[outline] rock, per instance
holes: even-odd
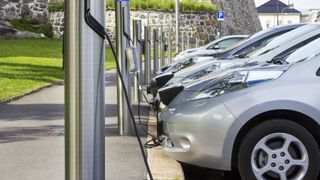
[[[23,4],[24,2],[25,4],[34,2],[34,0],[23,0]]]
[[[5,13],[5,12],[6,11],[0,10],[0,19],[4,19]]]
[[[17,3],[20,1],[18,0],[8,0],[8,2]]]
[[[0,0],[0,8],[6,6],[7,4],[8,3],[2,0]]]
[[[32,17],[32,13],[33,14],[28,4],[23,4],[22,8],[21,9],[21,16],[30,17]]]
[[[214,4],[216,4],[217,5],[219,10],[223,10],[225,13],[225,20],[222,24],[222,29],[223,35],[240,34],[252,34],[257,32],[261,30],[261,26],[256,9],[254,0],[240,0],[242,1],[236,0],[213,0]]]
[[[9,27],[5,27],[7,26],[0,25],[0,37],[5,38],[42,38],[45,36],[43,35],[34,33],[25,31],[20,31],[16,29]]]

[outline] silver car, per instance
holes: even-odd
[[[320,58],[319,53],[313,53],[309,56],[302,56],[299,61],[295,60],[290,64],[276,65],[271,63],[251,68],[245,67],[222,72],[210,78],[196,82],[185,87],[167,106],[161,114],[161,119],[163,123],[163,132],[165,139],[163,143],[163,150],[170,156],[179,161],[200,166],[227,171],[238,169],[243,180],[260,179],[299,179],[314,180],[318,179],[320,156],[319,150],[320,142]],[[296,51],[298,56],[300,51]]]
[[[175,56],[174,60],[177,61],[179,61],[180,59],[191,58],[200,55],[206,54],[210,54],[220,52],[233,45],[234,44],[238,43],[240,41],[248,38],[250,36],[246,35],[234,35],[230,36],[226,36],[218,39],[204,46],[199,47],[197,48],[189,49],[185,51],[181,52]]]

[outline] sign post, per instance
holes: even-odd
[[[222,23],[225,19],[225,15],[224,11],[218,11],[216,15],[216,18],[219,22],[219,26],[220,28],[219,33],[219,37],[223,36],[222,35]]]

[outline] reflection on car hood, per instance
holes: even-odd
[[[282,70],[286,70],[292,65],[278,65],[270,63],[256,61],[254,62],[245,63],[241,65],[231,66],[231,67],[215,71],[206,76],[192,82],[186,85],[184,85],[186,91],[195,91],[207,84],[217,79],[218,78],[222,78],[222,77],[235,71],[255,70],[255,71]]]

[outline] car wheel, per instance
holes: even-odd
[[[317,143],[311,134],[303,127],[297,123],[286,120],[275,119],[261,123],[250,130],[241,143],[238,155],[238,169],[243,180],[251,180],[255,179],[262,180],[266,179],[269,180],[277,179],[282,180],[293,179],[302,180],[300,179],[312,180],[316,180],[319,172],[319,163],[320,161],[319,148]]]

